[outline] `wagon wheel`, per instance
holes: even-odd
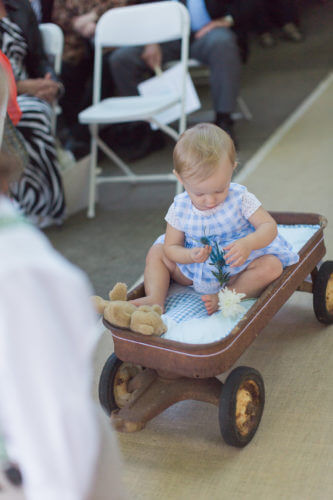
[[[129,363],[123,362],[113,353],[108,358],[104,366],[100,377],[99,386],[99,400],[101,405],[109,416],[113,411],[123,407],[129,402],[133,396],[133,393],[128,391],[128,383],[133,377],[144,369],[140,366]]]
[[[313,304],[315,315],[319,321],[325,324],[331,324],[333,321],[333,261],[326,261],[321,266],[315,278],[313,289]]]
[[[263,411],[265,399],[265,392],[263,379],[258,371],[252,368],[241,366],[233,370],[229,375],[223,387],[220,399],[219,408],[219,421],[221,433],[223,438],[227,444],[238,447],[243,447],[249,443],[255,434],[260,422]]]

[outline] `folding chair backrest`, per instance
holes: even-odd
[[[185,96],[185,77],[187,66],[189,37],[190,31],[190,21],[189,12],[183,4],[172,0],[116,8],[112,8],[102,15],[96,26],[95,39],[94,77],[93,94],[93,103],[96,104],[100,101],[101,93],[102,51],[104,47],[113,47],[143,45],[153,43],[160,43],[180,39],[181,41],[181,61],[183,64],[183,90],[182,95]],[[183,98],[182,106],[186,105]]]
[[[64,36],[61,28],[57,25],[53,23],[41,23],[39,27],[43,43],[43,47],[45,52],[50,58],[54,68],[56,74],[60,74],[62,62],[63,49],[64,43]]]
[[[174,1],[163,1],[160,2],[116,8],[107,11],[100,19],[97,24],[95,36],[95,44],[99,45],[116,47],[121,46],[138,45],[142,45],[150,43],[160,43],[177,39],[182,38],[184,31],[189,30],[188,12],[182,4]]]

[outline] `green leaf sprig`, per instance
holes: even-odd
[[[212,247],[212,252],[211,250],[210,258],[211,262],[209,264],[215,267],[217,269],[212,271],[212,273],[218,281],[222,289],[222,287],[229,281],[230,277],[230,273],[226,272],[225,269],[228,265],[225,261],[224,256],[225,252],[219,248],[217,242],[212,243],[206,235],[206,231],[204,227],[204,236],[199,239],[193,238],[200,243],[204,245],[208,245]]]
[[[219,248],[217,242],[215,242],[211,252],[210,257],[211,262],[209,264],[216,267],[216,271],[212,270],[212,274],[216,277],[222,289],[222,287],[229,281],[230,277],[230,273],[227,272],[223,269],[228,266],[225,261],[224,256],[225,252]]]

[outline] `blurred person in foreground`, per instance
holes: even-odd
[[[116,441],[109,426],[98,413],[91,396],[92,356],[97,339],[96,321],[90,301],[91,289],[85,275],[54,250],[44,235],[17,213],[7,194],[13,173],[14,161],[0,153],[0,398],[0,434],[10,461],[16,464],[22,475],[22,486],[14,487],[0,468],[0,500],[24,499],[31,500],[117,500],[125,499],[120,482],[120,467]],[[0,108],[4,108],[6,77],[0,65]],[[1,123],[4,117],[3,112],[0,117]]]

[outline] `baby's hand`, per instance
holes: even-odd
[[[208,245],[205,245],[205,247],[197,247],[190,249],[190,255],[194,263],[202,263],[206,261],[211,253],[212,247]]]
[[[246,261],[250,254],[252,250],[245,239],[244,237],[240,239],[235,241],[224,247],[224,250],[227,251],[224,256],[226,263],[232,267],[237,267],[242,265]]]

